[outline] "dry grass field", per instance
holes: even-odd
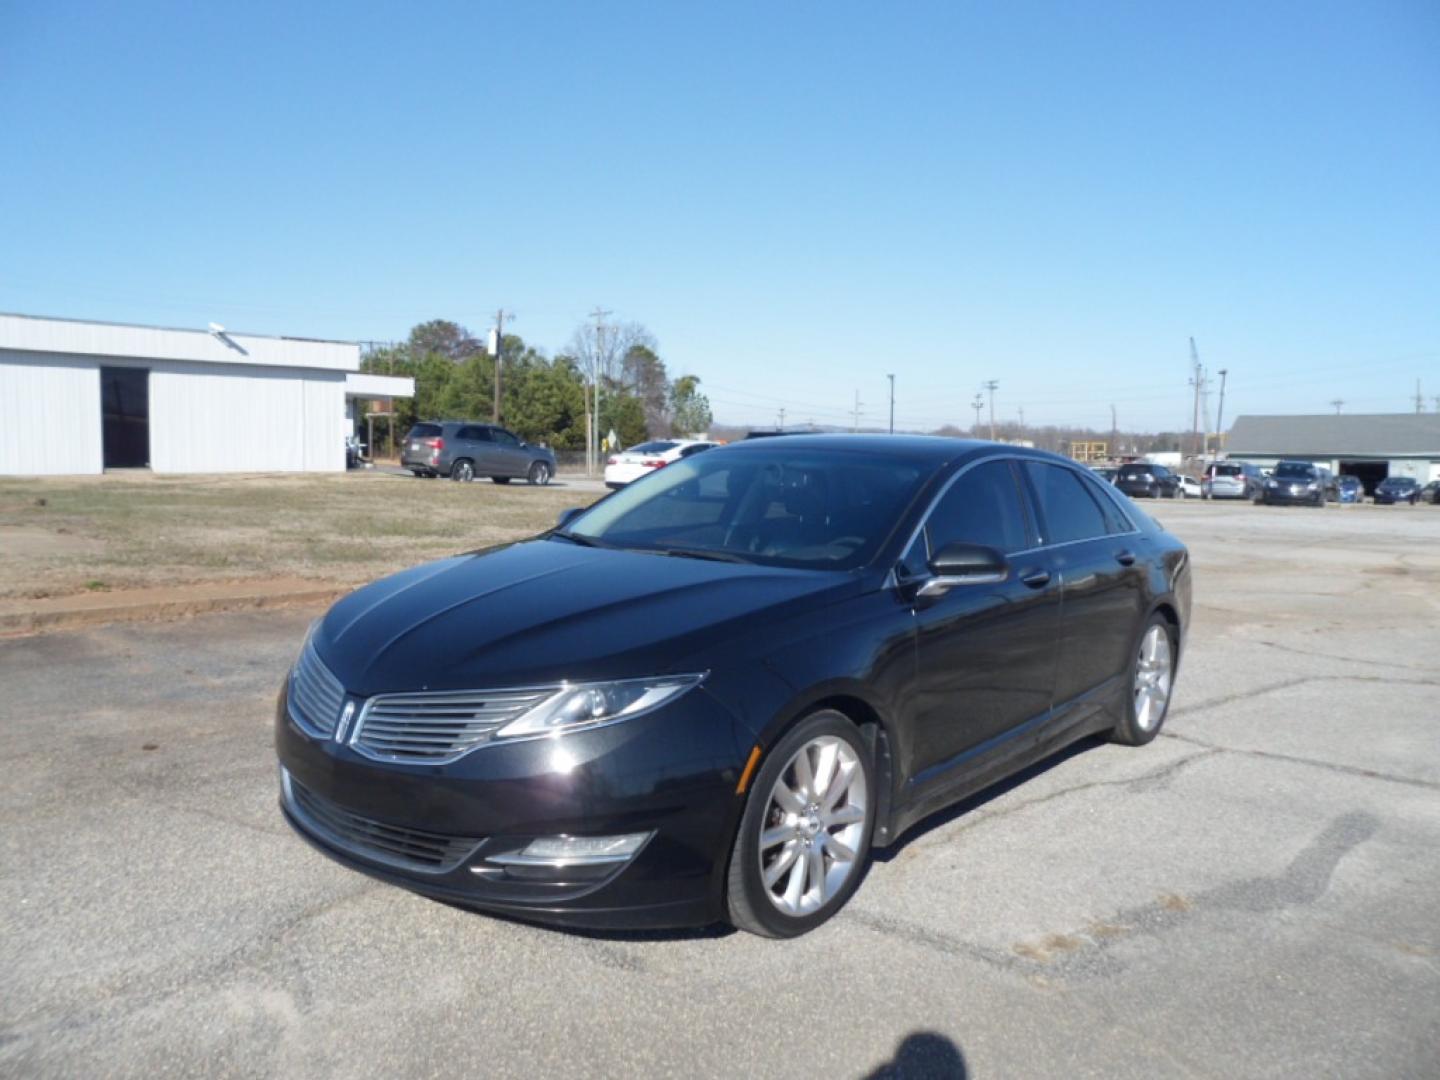
[[[562,487],[533,488],[526,485],[460,484],[379,473],[338,475],[183,477],[123,474],[79,478],[0,479],[0,599],[39,598],[94,591],[206,582],[298,577],[346,585],[358,584],[422,561],[522,537],[550,527],[561,509],[594,501],[596,494]]]

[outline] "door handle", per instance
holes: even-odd
[[[1036,589],[1043,587],[1051,581],[1051,575],[1047,570],[1041,569],[1036,569],[1020,575],[1020,581],[1027,586]]]
[[[1134,553],[1128,550],[1122,550],[1115,555],[1116,561],[1123,566],[1127,567],[1132,565],[1136,562],[1136,557]]]

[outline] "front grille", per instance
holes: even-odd
[[[282,781],[288,806],[309,830],[336,847],[370,860],[420,872],[440,874],[451,871],[479,846],[483,838],[452,836],[384,824],[349,811],[307,789],[287,772],[282,771]]]
[[[344,688],[318,657],[308,640],[292,672],[289,695],[290,712],[300,726],[316,737],[326,738],[333,737],[345,696]]]
[[[455,759],[488,740],[493,732],[554,693],[554,688],[486,692],[380,694],[366,704],[351,743],[360,752],[380,760],[436,764]]]

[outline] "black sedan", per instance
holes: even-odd
[[[1168,498],[1185,497],[1180,476],[1163,466],[1139,462],[1120,465],[1112,482],[1124,493],[1133,498]]]
[[[524,918],[592,927],[696,926],[720,920],[766,936],[797,936],[831,917],[859,885],[868,855],[928,816],[1092,732],[1135,746],[1154,740],[1166,716],[1191,604],[1188,556],[1183,544],[1083,467],[1050,454],[994,444],[922,437],[805,435],[740,443],[670,464],[529,540],[417,567],[352,593],[315,624],[281,692],[275,721],[284,815],[324,853],[362,871],[446,901]]]
[[[1414,505],[1420,500],[1422,487],[1414,477],[1387,477],[1377,485],[1373,497],[1376,504],[1385,505],[1403,502]]]

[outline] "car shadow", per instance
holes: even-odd
[[[865,1080],[909,1080],[923,1078],[930,1080],[965,1080],[969,1073],[962,1051],[950,1038],[932,1031],[917,1031],[906,1036],[896,1049],[894,1057],[866,1075]]]
[[[1107,738],[1103,733],[1081,739],[1047,757],[959,802],[939,810],[907,829],[903,835],[888,847],[875,849],[872,854],[872,862],[888,863],[894,859],[908,846],[931,832],[981,808],[990,802],[1075,757],[1107,743]]]

